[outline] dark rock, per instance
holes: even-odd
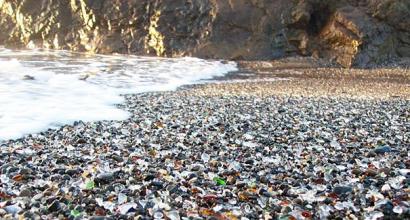
[[[105,0],[67,1],[30,0],[22,1],[4,0],[0,6],[1,26],[0,44],[9,46],[24,47],[31,45],[48,48],[103,53],[128,53],[142,55],[173,56],[191,55],[206,58],[219,58],[239,60],[271,59],[288,56],[301,55],[320,57],[335,61],[343,66],[368,66],[382,63],[391,59],[410,56],[410,2],[406,0],[371,0],[367,1],[333,0],[326,1],[314,0],[279,0],[275,1],[257,0],[250,1],[246,0],[211,0],[195,1],[171,0],[111,1]]]
[[[32,190],[28,189],[23,189],[22,191],[21,189],[19,196],[22,197],[31,197],[33,194]]]
[[[391,172],[391,170],[387,168],[382,168],[378,170],[379,173],[383,173],[387,175],[388,176],[390,176]]]
[[[21,168],[19,173],[22,175],[28,175],[32,173],[33,171],[31,169],[27,168],[23,168],[22,170]]]
[[[61,206],[59,202],[60,201],[55,200],[55,201],[51,203],[48,207],[48,211],[51,212],[55,212],[60,210]]]
[[[362,173],[363,172],[359,169],[353,169],[352,172],[352,174],[357,175],[361,175]]]
[[[87,142],[84,138],[81,138],[77,139],[77,144],[86,144]]]
[[[259,180],[261,183],[267,184],[269,181],[269,179],[265,176],[261,176]]]
[[[382,154],[392,152],[392,151],[391,147],[387,146],[381,146],[379,147],[378,147],[373,151],[377,154]]]
[[[254,161],[253,159],[249,159],[245,161],[245,164],[251,165],[255,162]]]
[[[24,75],[23,78],[23,80],[34,80],[36,79],[32,76],[28,75]]]
[[[196,172],[201,170],[202,168],[200,165],[196,164],[197,165],[193,165],[191,169],[191,170]]]
[[[327,197],[323,202],[328,205],[334,202],[333,201],[331,198]]]
[[[104,173],[97,175],[97,176],[94,180],[96,184],[108,184],[112,182],[113,180],[114,182],[114,174],[112,173]]]
[[[145,181],[150,181],[156,178],[156,176],[154,175],[149,174],[145,177]]]
[[[162,189],[164,187],[162,182],[158,181],[154,181],[150,184],[153,186],[158,189]]]
[[[115,161],[119,162],[123,162],[124,161],[122,157],[117,155],[112,155],[112,157]]]
[[[374,151],[370,151],[367,155],[367,157],[376,157],[377,155]]]
[[[88,219],[93,220],[112,220],[115,218],[100,216],[92,216]]]
[[[395,213],[393,211],[394,206],[392,202],[389,201],[387,202],[380,207],[380,208],[384,215],[389,216],[390,216]]]
[[[353,190],[353,188],[349,186],[337,186],[333,188],[333,192],[338,195],[341,195],[351,193]]]
[[[403,184],[405,187],[409,187],[410,185],[410,177],[406,178],[404,181],[403,179]]]
[[[14,167],[12,166],[8,168],[6,172],[2,172],[5,173],[10,174],[11,173],[19,171],[19,168],[18,167]]]
[[[27,211],[23,213],[24,218],[27,219],[35,219],[35,215],[31,212],[29,211]]]
[[[374,177],[378,175],[378,171],[376,169],[372,169],[370,168],[366,170],[365,174],[370,177]]]
[[[82,172],[80,171],[82,170],[76,169],[69,169],[65,171],[66,174],[72,176],[76,175]]]

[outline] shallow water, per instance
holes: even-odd
[[[50,128],[54,128],[80,120],[85,121],[108,120],[123,120],[128,117],[128,113],[117,108],[116,104],[122,103],[125,99],[120,95],[125,94],[156,91],[173,90],[182,85],[191,84],[221,76],[229,72],[237,70],[236,64],[231,62],[227,63],[191,58],[161,58],[115,55],[90,55],[63,51],[27,50],[11,50],[0,48],[0,140],[19,138],[26,134],[39,132]]]

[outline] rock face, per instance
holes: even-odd
[[[276,0],[69,0],[65,1],[51,0],[0,0],[0,44],[16,47],[38,47],[102,53],[126,53],[144,55],[169,56],[181,56],[188,55],[206,58],[218,58],[244,60],[265,60],[296,55],[320,57],[335,61],[345,67],[356,66],[366,66],[383,63],[394,58],[410,57],[410,1],[406,0]]]

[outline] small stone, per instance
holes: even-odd
[[[76,169],[69,169],[65,171],[65,173],[71,176],[77,175],[78,174],[82,172]]]
[[[28,75],[24,75],[22,79],[25,80],[35,80],[35,77]]]
[[[122,214],[126,214],[131,210],[133,210],[136,206],[137,208],[137,204],[135,203],[127,203],[120,205],[118,208],[120,213]]]
[[[35,215],[33,213],[29,211],[25,211],[23,214],[24,218],[27,219],[38,219],[40,218],[35,218]]]
[[[118,197],[117,199],[117,203],[120,204],[126,203],[128,199],[128,198],[125,194],[121,193],[119,193],[117,197]]]
[[[382,154],[392,152],[392,151],[391,147],[387,146],[381,146],[379,147],[378,147],[373,151],[377,154]]]
[[[86,144],[87,142],[84,138],[80,138],[77,140],[77,144]]]
[[[381,189],[382,192],[387,192],[391,190],[391,188],[389,184],[384,184]]]
[[[353,188],[349,186],[337,186],[333,188],[333,192],[337,194],[338,195],[347,194],[353,191]]]
[[[12,179],[17,182],[19,182],[23,180],[24,179],[23,175],[19,174],[18,174],[14,176],[13,175]]]
[[[23,209],[21,208],[17,205],[10,205],[5,207],[4,206],[4,210],[8,213],[13,214],[13,215],[18,213]]]
[[[381,206],[381,207],[383,214],[389,216],[393,214],[394,213],[393,208],[394,210],[394,204],[393,206],[392,202],[389,201],[387,202]]]
[[[39,194],[34,195],[32,199],[33,200],[39,200],[44,197],[44,194],[43,193],[39,193]]]
[[[204,169],[204,166],[200,164],[194,164],[193,166],[192,164],[191,170],[196,172],[200,171]],[[209,162],[212,164],[214,161]]]
[[[398,214],[402,214],[404,210],[403,209],[401,206],[396,206],[393,208],[393,212]]]
[[[339,144],[340,143],[335,140],[334,140],[330,142],[330,146],[337,150],[340,150],[341,149],[341,145]]]
[[[209,195],[205,195],[203,198],[205,202],[206,201],[208,203],[215,203],[218,198],[216,195],[212,194],[207,194]]]
[[[145,178],[144,180],[146,181],[150,181],[156,178],[156,176],[151,174],[148,174]]]
[[[108,184],[113,181],[114,181],[114,174],[112,173],[104,173],[97,175],[97,176],[94,180],[96,184]]]
[[[48,211],[50,212],[54,212],[59,211],[61,207],[59,201],[55,200],[55,201],[51,203],[48,207]]]
[[[255,162],[254,161],[253,159],[249,159],[245,161],[245,164],[251,165]]]
[[[171,220],[179,220],[181,219],[179,214],[178,211],[174,210],[171,211],[170,211],[167,213],[167,217]]]
[[[20,169],[20,174],[23,175],[28,175],[32,173],[32,170],[28,168],[24,168]]]
[[[401,169],[400,168],[399,173],[404,176],[409,176],[410,174],[410,169]]]
[[[389,176],[390,174],[390,169],[386,168],[382,168],[378,170],[379,175],[380,174],[383,174],[384,172],[385,176]]]
[[[376,157],[377,155],[374,151],[370,151],[369,153],[368,151],[367,157]]]
[[[150,184],[152,184],[152,186],[156,187],[158,189],[162,189],[164,187],[162,182],[158,181],[154,181]]]
[[[210,155],[204,152],[204,153],[201,154],[201,158],[206,164],[210,159]]]
[[[378,173],[376,169],[372,169],[370,168],[366,170],[365,174],[368,176],[373,177],[377,176]]]
[[[24,189],[21,191],[20,192],[19,196],[22,197],[30,197],[34,194],[33,193],[30,189]]]
[[[363,172],[359,169],[353,169],[352,172],[352,174],[357,175],[361,175],[362,173]]]
[[[155,212],[153,217],[155,218],[153,219],[163,219],[164,216],[162,212],[156,211],[158,212]]]
[[[112,154],[112,158],[116,161],[119,162],[123,162],[124,161],[122,157],[114,154],[113,156]]]
[[[261,183],[267,184],[269,181],[269,179],[265,176],[261,176],[259,180],[260,180]]]
[[[93,216],[89,217],[89,220],[114,220],[114,218],[102,216]]]

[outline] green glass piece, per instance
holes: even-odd
[[[81,212],[75,209],[73,210],[71,210],[70,214],[74,217],[79,217],[81,214]]]
[[[279,219],[277,220],[289,220],[290,219],[290,215],[286,215],[279,217]]]
[[[218,177],[215,177],[213,180],[215,181],[217,185],[221,186],[225,186],[226,185],[226,181]]]
[[[95,186],[95,185],[94,181],[88,181],[86,184],[86,189],[88,190],[92,190]]]

